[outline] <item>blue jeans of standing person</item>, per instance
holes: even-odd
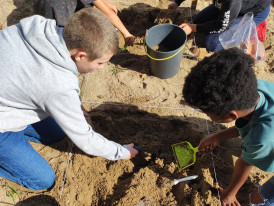
[[[251,198],[250,201],[250,206],[274,206],[274,176],[272,176],[268,181],[261,186],[258,186],[258,192],[262,199],[263,199],[264,203],[254,204],[251,203]],[[250,198],[252,194],[251,192],[250,196]]]
[[[216,20],[218,16],[219,10],[212,4],[204,9],[196,15],[194,22],[194,24],[200,24],[209,21]],[[223,48],[219,40],[219,37],[221,33],[216,33],[218,34],[207,34],[205,38],[205,45],[207,50],[210,51],[218,51],[223,50]],[[257,26],[261,24],[267,17],[269,15],[270,9],[270,5],[268,8],[254,16],[253,19],[256,25]],[[235,25],[236,25],[242,20],[242,16],[235,19],[235,20],[230,26],[230,28]]]
[[[64,138],[65,134],[53,118],[49,117],[41,121],[31,125],[28,125],[26,129],[18,132],[10,132],[0,133],[0,176],[10,180],[28,188],[32,190],[41,190],[46,189],[50,187],[54,184],[55,180],[55,174],[53,170],[46,160],[37,152],[33,148],[28,141],[31,141],[48,145],[56,142]]]

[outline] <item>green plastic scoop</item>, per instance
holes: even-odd
[[[184,169],[192,165],[196,162],[196,155],[198,148],[198,147],[193,148],[193,147],[189,142],[185,141],[183,142],[182,142],[175,144],[172,145],[173,152],[179,169]]]

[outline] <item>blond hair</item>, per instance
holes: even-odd
[[[107,54],[114,54],[118,51],[119,41],[117,31],[108,19],[102,12],[95,8],[89,7],[90,8],[85,8],[73,14],[69,19],[64,29],[63,37],[69,50],[76,49],[76,48],[84,50],[90,60],[94,60],[102,57]]]

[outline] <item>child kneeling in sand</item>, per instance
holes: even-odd
[[[265,24],[265,21],[268,16],[270,12],[270,5],[273,0],[247,0],[213,0],[213,4],[212,4],[201,11],[195,16],[194,23],[183,23],[179,26],[183,28],[187,35],[193,32],[205,33],[205,45],[208,51],[218,51],[223,49],[222,45],[219,39],[220,34],[233,26],[238,24],[242,20],[243,16],[249,12],[251,12],[255,15],[253,19],[257,27],[262,24]],[[169,9],[175,9],[185,0],[175,0],[175,2],[170,3],[168,6]]]
[[[255,166],[264,171],[270,172],[274,172],[274,83],[259,79],[257,80],[252,67],[254,63],[253,59],[248,55],[244,54],[241,50],[234,48],[233,49],[223,50],[216,53],[200,62],[194,67],[186,78],[185,84],[183,90],[183,96],[186,102],[192,106],[199,108],[215,122],[224,123],[228,123],[236,120],[235,126],[210,135],[204,138],[199,145],[199,153],[211,152],[220,142],[240,135],[242,139],[242,154],[236,162],[231,182],[226,189],[220,188],[222,201],[222,205],[240,205],[236,198],[236,194],[247,178],[252,167]],[[255,192],[251,197],[252,203],[257,203],[265,201],[266,206],[274,203],[274,176]]]
[[[74,14],[69,20],[65,28],[57,27],[55,21],[39,16],[34,16],[21,20],[19,24],[8,27],[0,32],[0,80],[1,84],[0,101],[0,176],[8,179],[33,190],[41,190],[51,187],[55,180],[55,173],[49,164],[31,146],[27,141],[32,141],[45,144],[51,144],[62,139],[67,135],[75,145],[88,154],[103,157],[110,160],[131,159],[139,152],[133,148],[133,144],[122,146],[105,138],[92,130],[91,126],[87,123],[82,111],[79,97],[80,91],[78,83],[78,73],[86,73],[103,68],[105,63],[118,51],[118,36],[115,29],[105,15],[97,9],[87,8]]]

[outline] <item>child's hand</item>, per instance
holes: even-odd
[[[126,36],[124,39],[125,43],[125,47],[128,46],[133,46],[134,40],[135,42],[135,37],[134,36],[130,34],[131,35]]]
[[[180,27],[184,30],[187,35],[188,35],[193,32],[196,32],[196,24],[182,23],[184,24],[179,25],[179,27]]]
[[[215,147],[219,144],[218,137],[215,132],[215,134],[212,134],[208,136],[201,140],[200,144],[199,145],[198,151],[197,151],[199,154],[208,153],[212,152]]]
[[[168,4],[168,9],[173,10],[175,10],[178,6],[179,5],[175,2],[171,2],[173,3]]]
[[[128,147],[130,151],[130,155],[128,156],[127,160],[131,159],[137,155],[138,154],[138,150],[137,150],[133,148],[134,146],[134,144],[132,143],[126,146]]]
[[[223,189],[222,187],[218,186],[219,192],[220,190],[221,202],[222,206],[240,206],[240,203],[237,201],[236,196],[236,195],[230,193],[228,189]]]

